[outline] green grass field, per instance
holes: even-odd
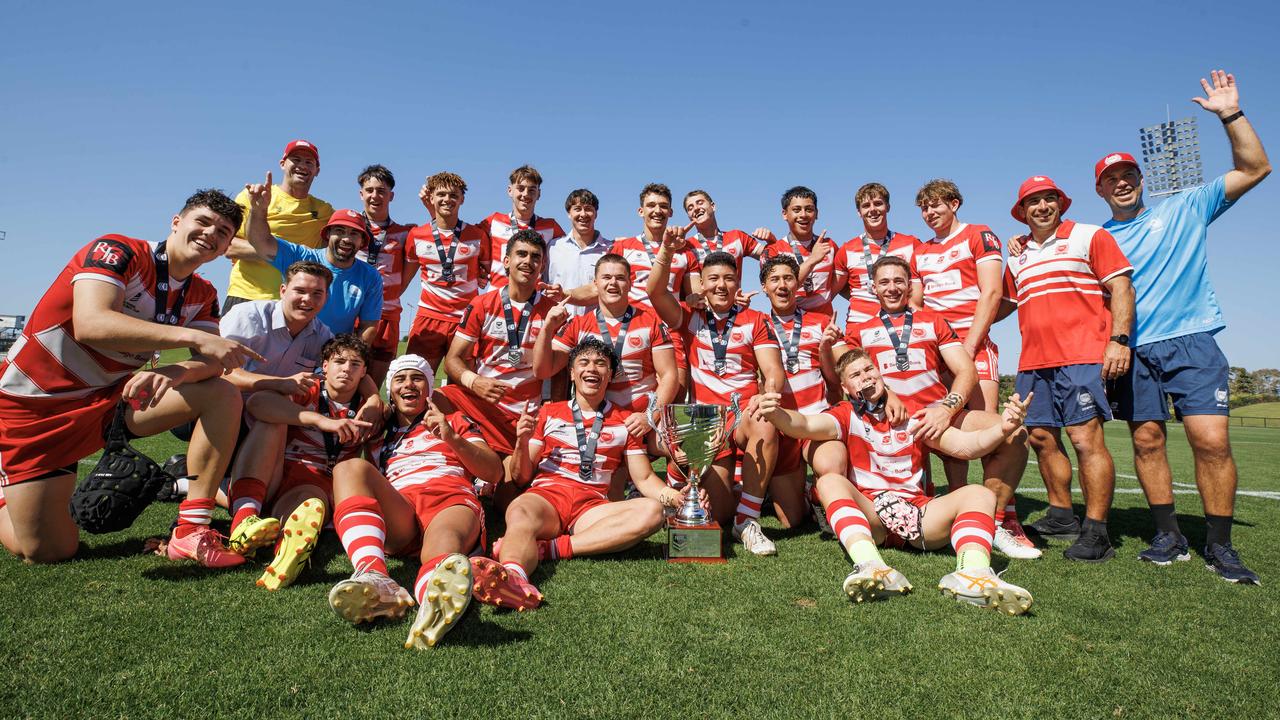
[[[1280,402],[1265,402],[1239,407],[1232,410],[1231,415],[1235,417],[1272,418],[1280,418]]]
[[[532,613],[502,612],[476,605],[440,646],[426,653],[403,650],[407,621],[354,629],[334,617],[325,603],[328,588],[352,570],[335,537],[327,535],[299,584],[274,594],[253,586],[262,565],[216,572],[143,554],[144,539],[167,531],[177,505],[156,504],[127,532],[85,538],[80,560],[38,568],[0,557],[0,651],[8,670],[0,695],[6,717],[433,717],[835,717],[1275,717],[1280,643],[1280,555],[1280,434],[1274,430],[1232,428],[1243,493],[1237,505],[1236,544],[1265,587],[1233,587],[1207,572],[1200,557],[1165,569],[1136,561],[1151,531],[1122,424],[1111,423],[1107,435],[1121,474],[1111,526],[1118,557],[1098,567],[1067,563],[1054,543],[1042,560],[1013,562],[1006,578],[1031,590],[1037,601],[1029,617],[1009,618],[947,600],[934,589],[938,578],[955,568],[952,554],[884,553],[917,586],[915,595],[854,607],[839,588],[850,567],[838,544],[811,529],[784,533],[770,517],[764,526],[780,547],[777,558],[757,558],[733,551],[725,566],[666,564],[657,536],[623,556],[545,564],[533,575],[548,603]],[[1181,524],[1195,549],[1204,541],[1189,453],[1179,425],[1169,425]],[[1037,519],[1045,507],[1043,488],[1032,465],[1017,502],[1024,518]],[[181,448],[168,434],[136,443],[158,461]],[[392,562],[392,573],[408,586],[417,564]]]

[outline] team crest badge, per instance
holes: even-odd
[[[923,338],[925,335],[925,331],[921,328],[912,328],[912,336],[918,338]]]
[[[1086,391],[1081,391],[1077,397],[1078,403],[1082,406],[1091,406],[1094,402],[1092,395]]]
[[[628,343],[631,347],[640,348],[643,344],[643,340],[639,337],[633,336],[628,339]]]
[[[604,431],[600,434],[599,441],[603,443],[611,443],[613,440],[613,435],[611,431]]]
[[[731,338],[733,342],[743,342],[743,335],[740,331],[736,331],[731,334]]]
[[[1220,388],[1215,391],[1215,398],[1219,404],[1226,404],[1228,400],[1228,390]]]
[[[899,443],[905,443],[908,437],[907,433],[903,431],[899,431],[896,435],[896,438]]]

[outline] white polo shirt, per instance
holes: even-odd
[[[325,342],[333,337],[331,330],[316,317],[295,337],[289,333],[279,300],[258,300],[237,304],[220,320],[219,330],[222,337],[240,342],[267,359],[264,363],[251,359],[243,366],[246,371],[269,376],[286,377],[301,372],[311,372],[321,364],[321,350]]]
[[[553,284],[559,284],[566,292],[593,281],[596,262],[608,252],[614,243],[597,231],[593,240],[585,247],[580,247],[572,233],[552,240],[548,245],[547,260],[544,272],[544,281]],[[567,305],[575,316],[595,308],[595,304],[588,306]]]

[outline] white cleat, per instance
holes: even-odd
[[[742,543],[746,550],[758,556],[772,556],[777,554],[776,545],[766,537],[758,521],[754,519],[748,519],[741,524],[733,526],[733,536]]]
[[[1024,614],[1029,610],[1033,602],[1031,594],[1025,589],[1002,580],[990,567],[967,570],[958,570],[943,577],[939,582],[939,590],[957,601],[995,610],[1011,616]]]
[[[1034,546],[1028,538],[1024,535],[1020,537],[1016,535],[1004,526],[998,526],[996,530],[993,542],[993,548],[1007,557],[1014,559],[1036,559],[1042,556],[1042,551]]]
[[[885,598],[891,595],[902,595],[912,591],[912,586],[900,572],[879,561],[872,561],[856,565],[854,571],[849,574],[843,584],[843,591],[856,603]]]
[[[328,596],[329,605],[339,617],[352,624],[359,624],[379,617],[402,618],[409,607],[415,604],[410,593],[382,572],[357,570],[349,579],[341,581],[332,588]]]
[[[471,564],[466,556],[455,553],[444,558],[431,574],[426,595],[412,624],[404,647],[423,650],[436,645],[464,614],[471,600],[473,586]]]

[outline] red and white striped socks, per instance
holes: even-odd
[[[246,518],[260,513],[267,493],[266,485],[260,480],[249,477],[234,480],[231,486],[230,507],[233,517],[231,528],[233,532],[240,524]]]
[[[376,499],[366,496],[352,496],[338,504],[334,512],[334,526],[354,568],[388,574],[385,553],[385,523]]]
[[[215,505],[214,498],[206,498],[202,499],[186,499],[179,504],[177,524],[172,535],[177,538],[182,538],[197,530],[209,526]]]
[[[951,544],[957,553],[957,570],[966,570],[990,566],[990,554],[995,531],[995,523],[992,516],[984,512],[969,511],[960,513],[953,522],[950,535]]]
[[[763,498],[751,495],[744,491],[741,495],[739,504],[736,509],[734,521],[735,526],[741,525],[748,520],[753,519],[757,519],[760,517]]]
[[[413,593],[415,599],[420,606],[425,602],[425,597],[429,589],[429,581],[434,570],[450,553],[444,553],[434,557],[422,564],[416,579]]]
[[[848,499],[838,499],[827,505],[828,520],[839,541],[854,562],[858,564],[881,559],[872,537],[869,522],[865,515],[858,507],[855,501]]]

